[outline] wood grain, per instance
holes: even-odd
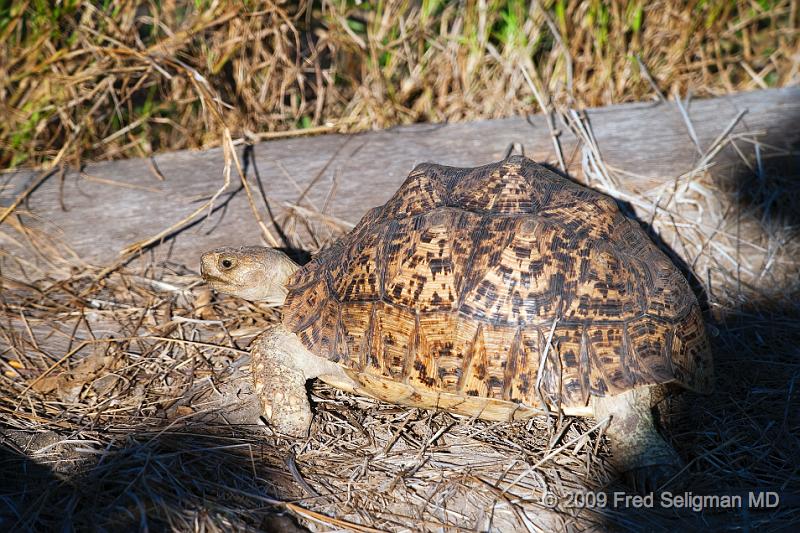
[[[249,179],[258,177],[275,213],[283,212],[282,204],[297,202],[305,188],[311,188],[299,204],[306,210],[326,208],[326,214],[354,224],[371,208],[388,200],[416,164],[426,161],[459,166],[478,166],[502,159],[511,143],[520,143],[529,157],[556,166],[557,157],[543,116],[532,116],[443,125],[413,125],[355,135],[331,135],[270,141],[255,145],[246,166]],[[100,266],[112,263],[126,246],[161,232],[189,214],[222,185],[223,159],[221,148],[204,151],[160,154],[152,159],[165,181],[161,181],[147,158],[86,165],[82,174],[67,171],[63,181],[53,175],[33,191],[16,213],[33,213],[24,218],[27,227],[42,227],[60,243],[70,245],[80,259]],[[638,175],[622,185],[628,190],[642,192],[691,169],[711,143],[742,110],[748,111],[735,127],[734,132],[765,130],[767,135],[796,135],[796,120],[800,110],[800,88],[790,88],[740,94],[692,102],[688,109],[701,150],[693,143],[676,104],[627,104],[585,111],[606,164]],[[216,205],[231,200],[223,207],[144,256],[145,261],[169,259],[196,271],[201,251],[223,245],[259,244],[259,230],[242,191],[228,199],[230,191],[219,198]],[[0,205],[7,206],[37,178],[33,171],[0,174]],[[570,173],[581,180],[581,153],[572,134],[562,126],[561,142]],[[26,255],[35,262],[23,235],[16,244],[0,232],[0,245],[16,256]],[[1,229],[10,236],[14,235],[7,220]],[[718,165],[725,163],[725,152],[716,158]],[[255,196],[260,196],[253,180]],[[269,220],[262,205],[262,216]]]

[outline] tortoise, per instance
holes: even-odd
[[[301,268],[279,250],[263,247],[221,248],[202,255],[202,277],[218,291],[283,307],[282,323],[270,327],[253,342],[251,369],[264,416],[280,434],[306,435],[313,417],[304,384],[317,376],[330,385],[396,404],[435,409],[491,420],[512,421],[559,410],[567,415],[611,418],[606,430],[614,462],[639,489],[657,486],[680,468],[680,458],[655,429],[651,408],[669,384],[706,393],[711,387],[712,357],[699,305],[685,277],[635,221],[624,217],[613,199],[573,182],[524,157],[516,156],[478,168],[458,168],[428,163],[417,165],[387,204],[371,209],[350,232]]]

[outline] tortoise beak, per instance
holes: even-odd
[[[215,274],[218,274],[217,264],[218,258],[218,253],[212,251],[204,253],[201,257],[201,263],[200,272],[204,280],[208,281],[210,277],[215,277]]]

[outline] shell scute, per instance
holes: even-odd
[[[619,393],[636,386],[674,382],[700,391],[708,390],[713,373],[710,348],[697,302],[682,274],[652,242],[638,223],[625,218],[612,198],[580,186],[523,157],[513,157],[499,163],[469,170],[424,163],[416,168],[387,205],[371,210],[350,233],[298,272],[290,283],[283,321],[313,353],[341,363],[366,394],[410,405],[442,407],[495,420],[531,416],[544,403],[577,414],[588,414],[591,397]]]
[[[461,180],[452,188],[449,205],[480,213],[529,214],[534,212],[536,207],[534,202],[533,187],[528,177],[520,173],[514,165],[489,168],[484,167],[476,169]]]
[[[381,243],[383,239],[383,231],[376,231],[366,226],[354,235],[350,242],[350,246],[344,247],[334,263],[330,265],[329,279],[338,299],[343,302],[360,301],[375,301],[380,299],[380,293]]]
[[[512,218],[489,218],[486,222],[483,234],[475,252],[469,280],[463,292],[459,310],[463,314],[477,318],[510,324],[536,324],[551,318],[559,313],[564,292],[564,280],[573,276],[575,268],[575,260],[571,253],[552,253],[552,249],[560,249],[563,241],[560,236],[558,228],[537,222],[534,217]]]
[[[475,214],[447,209],[441,209],[427,214],[398,221],[398,226],[389,240],[386,250],[383,294],[386,301],[422,312],[452,311],[455,307],[464,282],[464,278],[470,262],[472,230],[478,218]]]
[[[446,182],[439,178],[447,167],[429,164],[423,164],[416,167],[394,195],[384,207],[385,211],[395,218],[402,218],[421,214],[445,205],[448,197]]]
[[[624,257],[602,241],[596,241],[580,259],[578,267],[578,278],[571,291],[565,293],[564,318],[570,321],[578,321],[589,322],[601,320],[618,320],[641,315],[645,311],[642,307],[643,288],[635,276],[636,272]]]
[[[688,310],[696,301],[687,280],[673,263],[659,249],[655,249],[644,263],[649,270],[652,283],[646,286],[648,304],[647,313],[652,316],[657,316],[671,320],[675,320],[685,315]]]

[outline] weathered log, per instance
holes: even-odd
[[[275,140],[254,145],[244,165],[260,215],[269,225],[269,219],[256,178],[260,181],[274,215],[282,212],[287,204],[297,204],[302,217],[318,211],[338,221],[354,223],[371,207],[386,201],[417,163],[429,161],[458,166],[474,166],[502,159],[511,144],[521,145],[526,155],[557,168],[558,160],[544,115],[441,125],[413,125],[355,135],[333,135]],[[138,159],[90,164],[81,172],[69,171],[61,180],[57,174],[44,181],[14,214],[29,212],[59,228],[59,240],[69,245],[83,261],[101,265],[113,263],[121,250],[135,242],[157,235],[197,209],[220,188],[223,182],[223,152],[220,148],[197,152],[185,151],[158,155],[151,159]],[[676,103],[635,103],[588,110],[585,114],[605,164],[627,172],[623,189],[641,194],[692,169],[719,135],[736,121],[731,133],[763,130],[768,138],[797,136],[800,112],[800,88],[750,92],[689,103],[687,122]],[[147,260],[167,258],[195,269],[199,252],[212,246],[260,243],[259,228],[242,190],[229,199],[229,194],[241,186],[234,166],[230,187],[215,201],[215,213],[169,238],[167,245],[157,246]],[[584,179],[581,167],[582,146],[570,130],[555,120],[568,173],[579,179]],[[26,171],[0,176],[0,205],[7,206],[36,179],[38,173]],[[715,159],[718,167],[735,156],[729,148]],[[16,255],[21,252],[11,240],[2,245]],[[23,219],[31,225],[41,224],[29,216]],[[7,220],[0,229],[8,234],[10,226]]]

